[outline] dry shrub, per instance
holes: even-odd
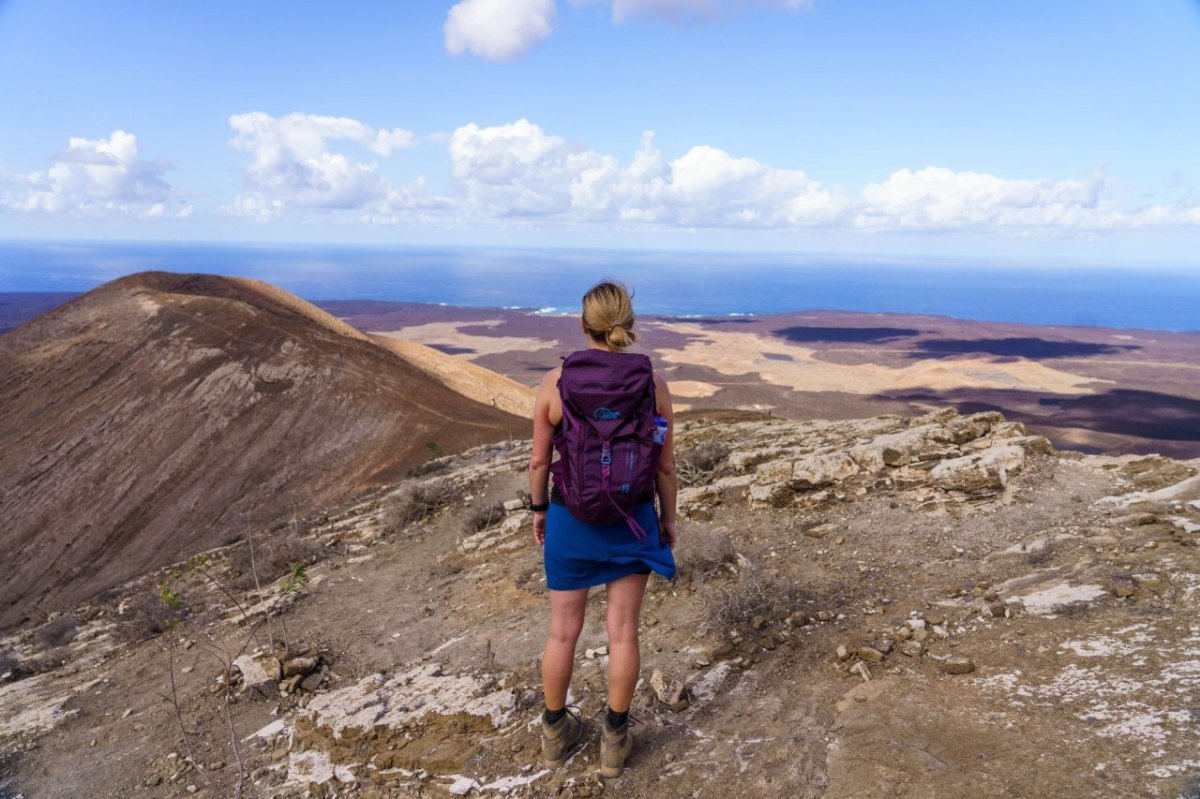
[[[725,565],[736,561],[736,552],[730,536],[725,532],[701,526],[689,526],[686,531],[680,538],[675,550],[678,568],[682,574],[691,577],[708,577],[722,570]]]
[[[485,502],[475,506],[469,510],[463,523],[463,531],[468,534],[479,532],[488,528],[502,520],[506,514],[503,504],[498,502]]]
[[[1049,562],[1053,557],[1055,553],[1055,545],[1052,539],[1046,539],[1042,546],[1030,549],[1026,552],[1025,559],[1026,563],[1031,566],[1040,566]]]
[[[747,624],[758,614],[768,618],[776,618],[789,614],[801,601],[801,592],[794,584],[766,572],[759,567],[749,567],[742,570],[732,585],[707,585],[700,593],[701,605],[696,623],[697,630],[702,635]]]
[[[157,589],[149,588],[136,594],[126,601],[123,613],[117,617],[117,637],[126,642],[138,642],[150,639],[166,631],[171,621],[182,617],[186,612],[186,608],[180,607],[173,610],[167,606],[159,596]]]
[[[34,636],[40,645],[48,649],[64,646],[72,641],[77,636],[79,619],[73,615],[63,615],[45,624],[36,630]]]
[[[432,515],[452,502],[458,496],[459,490],[449,479],[435,479],[405,486],[402,490],[388,498],[387,503],[381,517],[381,524],[385,533],[400,533],[408,526]]]
[[[229,559],[229,567],[236,575],[229,581],[232,587],[243,590],[255,587],[255,570],[257,574],[259,584],[266,585],[291,572],[297,564],[310,565],[318,560],[324,549],[323,545],[315,539],[304,536],[297,527],[291,525],[265,535],[253,537],[253,562],[251,558],[250,541],[231,551]]]
[[[729,446],[721,442],[709,440],[680,453],[676,459],[676,469],[683,485],[692,486],[708,482],[716,476],[730,451]]]

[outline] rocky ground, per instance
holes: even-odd
[[[680,419],[681,517],[677,580],[652,579],[643,617],[643,683],[634,702],[636,749],[624,777],[601,784],[596,775],[605,663],[602,590],[593,592],[572,694],[589,722],[586,743],[562,770],[547,773],[539,764],[539,656],[548,614],[539,556],[522,498],[529,444],[511,441],[432,462],[419,474],[343,509],[255,535],[255,551],[293,554],[250,561],[248,541],[237,542],[0,640],[0,797],[131,797],[236,796],[257,797],[516,796],[1059,797],[1200,797],[1200,614],[1200,461],[1067,454],[998,415],[939,411],[923,417],[787,422],[731,412]]]

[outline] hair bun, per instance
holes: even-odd
[[[633,331],[634,319],[631,294],[622,284],[612,281],[602,281],[591,288],[583,297],[583,323],[593,340],[604,343],[608,347],[615,350],[621,350],[635,343],[638,338]]]
[[[633,343],[633,336],[623,327],[618,325],[610,329],[605,336],[606,342],[612,347],[618,349],[622,349],[629,346]]]

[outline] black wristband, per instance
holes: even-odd
[[[531,511],[536,512],[547,512],[551,503],[547,501],[542,503],[538,504],[531,503],[529,507]]]

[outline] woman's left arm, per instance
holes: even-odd
[[[674,452],[674,438],[675,426],[672,400],[666,380],[656,373],[654,377],[656,385],[657,410],[668,422],[667,435],[659,457],[657,473],[655,478],[656,490],[659,501],[659,524],[660,534],[664,543],[673,549],[677,540],[676,517],[676,508],[678,485]]]
[[[529,490],[532,504],[537,505],[545,504],[549,498],[548,486],[552,453],[551,441],[553,434],[553,426],[550,421],[551,398],[557,390],[556,383],[556,369],[545,376],[538,389],[534,404],[532,452],[529,464]],[[534,537],[539,545],[544,545],[546,512],[535,512],[533,514]]]

